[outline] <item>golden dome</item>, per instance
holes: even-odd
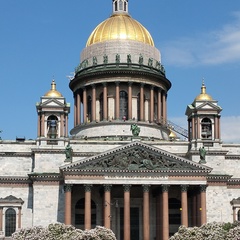
[[[206,87],[203,81],[201,89],[201,93],[195,98],[195,101],[211,101],[213,100],[211,96],[210,95],[206,93]]]
[[[87,42],[86,46],[89,46],[96,43],[101,42],[112,40],[119,40],[123,39],[128,40],[132,40],[140,42],[154,46],[154,42],[148,30],[137,21],[132,18],[131,17],[131,16],[126,13],[114,13],[111,17],[107,19],[98,25],[91,34]]]
[[[58,97],[62,97],[62,94],[56,90],[56,84],[54,80],[52,80],[51,86],[51,90],[47,92],[44,96],[49,97],[53,97],[51,98]]]
[[[170,129],[170,133],[169,136],[170,140],[176,139],[177,137],[176,133],[171,130]]]

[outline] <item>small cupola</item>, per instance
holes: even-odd
[[[213,99],[210,95],[206,93],[206,87],[204,83],[204,80],[202,83],[201,89],[201,93],[196,97],[194,101],[212,101]]]
[[[62,94],[58,91],[56,89],[56,84],[54,79],[53,78],[51,85],[51,89],[43,96],[48,97],[54,97],[52,98],[57,97],[62,97]]]
[[[124,13],[128,14],[128,0],[113,0],[113,14]]]

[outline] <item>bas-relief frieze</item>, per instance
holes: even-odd
[[[100,159],[91,161],[80,165],[75,168],[81,170],[128,170],[132,171],[139,170],[193,170],[197,168],[173,158],[152,152],[140,147],[132,148],[116,153],[101,157]]]

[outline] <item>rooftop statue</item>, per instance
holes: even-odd
[[[206,149],[203,147],[205,146],[199,148],[200,159],[200,163],[206,163],[205,157],[206,155]]]
[[[133,125],[132,123],[130,130],[131,130],[134,137],[140,136],[139,135],[140,131],[140,127],[138,125],[134,123]]]
[[[72,162],[72,155],[73,151],[71,145],[70,147],[70,143],[68,143],[65,149],[66,160],[64,161],[68,161]]]

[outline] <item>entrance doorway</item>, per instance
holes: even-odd
[[[140,233],[139,222],[140,218],[139,207],[131,207],[130,210],[130,229],[131,239],[139,239],[139,231]],[[120,240],[123,240],[124,238],[124,208],[120,208]]]

